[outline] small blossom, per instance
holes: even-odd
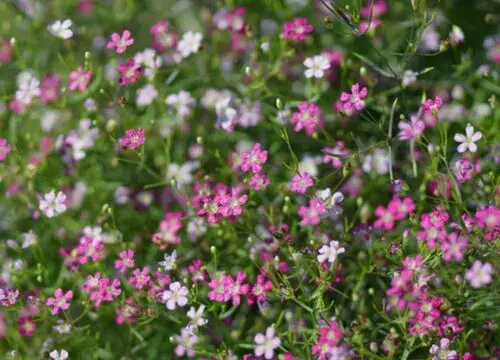
[[[196,53],[199,51],[203,37],[202,33],[189,31],[184,33],[181,39],[177,45],[177,49],[183,58],[185,58],[192,54]]]
[[[262,170],[262,166],[267,160],[267,156],[268,152],[265,150],[261,150],[261,144],[258,143],[253,146],[252,150],[245,152],[241,155],[241,167],[240,165],[242,171],[246,172],[250,171],[254,173],[258,173]]]
[[[306,78],[322,78],[325,74],[326,70],[330,69],[330,61],[326,56],[322,55],[316,55],[318,56],[310,57],[306,58],[303,64],[307,67],[305,74]]]
[[[255,335],[254,340],[256,346],[254,350],[255,355],[261,357],[259,356],[264,356],[264,358],[269,360],[274,358],[274,353],[275,349],[279,347],[281,343],[280,339],[275,335],[275,329],[272,327],[268,327],[265,334],[260,334]]]
[[[484,263],[484,264],[480,261],[476,260],[473,265],[470,269],[466,271],[465,275],[465,279],[468,280],[473,288],[478,288],[490,284],[492,280],[492,276],[493,268],[490,263]]]
[[[282,37],[286,39],[301,41],[305,40],[306,36],[313,31],[313,26],[309,24],[306,18],[297,18],[291,21],[290,21],[283,24],[282,33]]]
[[[107,44],[107,48],[110,49],[117,49],[115,50],[117,54],[121,54],[125,52],[126,48],[130,46],[134,43],[134,39],[132,38],[131,37],[131,32],[128,30],[124,30],[122,35],[121,37],[118,33],[114,33],[111,35],[111,39]]]
[[[341,254],[345,252],[345,250],[343,247],[339,247],[339,242],[337,241],[331,241],[328,245],[326,244],[322,246],[319,250],[319,254],[317,258],[320,263],[328,262],[332,265],[334,263],[336,259],[338,254]]]
[[[70,302],[73,297],[73,293],[72,290],[68,291],[64,294],[62,289],[58,289],[54,291],[54,297],[50,298],[47,299],[46,304],[47,306],[52,307],[52,313],[53,315],[57,315],[60,311],[64,311],[68,309],[70,305]]]
[[[11,147],[8,142],[5,138],[0,138],[0,161],[4,161],[7,155],[11,150]]]
[[[440,341],[440,345],[432,345],[429,351],[430,354],[433,355],[432,360],[456,360],[458,359],[458,355],[456,351],[454,350],[449,350],[450,341],[446,338],[442,338]]]
[[[60,352],[56,350],[53,350],[49,355],[52,360],[67,360],[69,356],[69,352],[64,349],[63,348]]]
[[[343,103],[343,108],[347,110],[354,108],[359,111],[365,107],[365,103],[363,100],[367,95],[367,88],[363,87],[360,91],[359,83],[355,83],[351,88],[351,94],[346,92],[342,92],[340,99]]]
[[[66,211],[66,207],[65,202],[67,198],[63,192],[59,191],[56,196],[55,191],[51,191],[43,196],[39,203],[39,208],[47,217],[51,218],[62,213]]]
[[[128,129],[126,132],[126,136],[120,139],[120,144],[123,148],[133,150],[142,145],[145,141],[144,130],[143,128],[140,128],[136,130],[132,129]]]
[[[169,285],[169,290],[165,290],[160,293],[160,301],[166,305],[169,310],[174,310],[177,306],[182,307],[184,306],[189,302],[187,297],[188,293],[188,289],[184,286],[183,286],[178,282],[174,282]]]
[[[164,260],[159,262],[159,265],[163,267],[165,271],[169,271],[173,269],[175,269],[176,265],[177,254],[176,250],[174,250],[171,255],[165,254],[164,255]]]
[[[474,154],[477,150],[477,145],[474,143],[478,141],[482,138],[482,133],[479,131],[474,133],[474,128],[472,125],[468,124],[466,128],[466,135],[456,133],[453,139],[457,142],[461,143],[457,148],[457,152],[461,153],[465,152],[467,149]]]
[[[68,19],[64,20],[65,21],[57,20],[48,26],[47,28],[50,33],[55,36],[65,40],[71,38],[73,35],[73,31],[71,30],[71,26],[73,25],[72,21]]]
[[[306,172],[305,173],[294,175],[292,178],[292,182],[290,185],[290,190],[304,195],[308,188],[312,186],[314,182],[312,177]]]
[[[92,73],[90,70],[86,71],[81,67],[80,67],[76,70],[74,70],[70,72],[69,77],[70,81],[69,84],[69,89],[72,91],[84,91],[87,87],[89,82],[92,75]]]
[[[424,113],[432,115],[436,114],[438,110],[442,105],[443,104],[442,99],[440,96],[436,96],[434,100],[430,99],[426,100],[423,105],[423,109]]]

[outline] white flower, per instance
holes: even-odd
[[[34,230],[30,230],[28,233],[24,233],[23,236],[23,242],[21,246],[24,250],[25,249],[37,243],[38,241],[36,234],[32,231]]]
[[[203,317],[205,308],[205,305],[201,305],[197,310],[193,307],[191,307],[187,314],[187,315],[190,320],[190,324],[194,326],[194,327],[198,327],[206,325],[209,321]]]
[[[188,302],[187,296],[188,294],[188,289],[180,284],[180,282],[174,282],[169,285],[169,290],[165,290],[160,294],[160,298],[161,302],[165,303],[167,308],[170,310],[174,310],[177,306],[184,307]]]
[[[330,64],[329,60],[326,56],[322,55],[317,55],[317,56],[306,58],[303,64],[308,68],[305,72],[306,78],[311,78],[313,77],[318,78],[322,78],[324,75],[326,70],[330,68]]]
[[[198,336],[194,334],[186,327],[181,329],[181,334],[174,337],[175,342],[178,344],[175,349],[175,352],[178,357],[186,356],[188,357],[192,357],[197,353],[194,349],[195,345],[199,342]]]
[[[155,77],[157,69],[161,66],[162,62],[161,58],[158,55],[155,50],[150,48],[147,48],[141,52],[136,53],[134,57],[135,62],[139,65],[143,65],[144,69],[144,73],[145,77],[151,80]]]
[[[187,161],[181,165],[174,163],[169,164],[167,171],[167,181],[175,180],[177,182],[177,186],[182,187],[191,184],[194,179],[192,172],[198,168],[200,162],[194,161]]]
[[[62,349],[60,352],[60,353],[56,350],[53,351],[49,354],[51,359],[56,360],[64,360],[68,359],[69,354],[66,350]]]
[[[316,196],[324,203],[326,207],[329,211],[330,215],[334,217],[340,215],[343,210],[341,204],[344,199],[344,195],[340,192],[336,192],[333,194],[331,194],[331,191],[328,187],[327,189],[321,190],[316,192]]]
[[[19,88],[16,92],[15,96],[18,101],[26,105],[30,104],[34,97],[40,96],[40,84],[39,80],[29,73],[25,75],[20,77],[18,82],[19,84]]]
[[[137,106],[141,106],[139,107],[150,105],[153,101],[158,95],[158,92],[156,88],[152,84],[148,84],[143,87],[137,90],[137,98],[136,100]]]
[[[433,344],[428,352],[433,355],[432,360],[448,360],[446,359],[452,360],[457,358],[457,352],[454,350],[449,350],[450,341],[446,338],[442,338],[440,341],[440,345]]]
[[[165,102],[168,106],[175,109],[177,113],[180,118],[184,118],[188,116],[191,112],[191,108],[196,105],[196,101],[189,92],[181,90],[179,93],[170,95],[166,97]]]
[[[474,132],[474,128],[472,125],[468,124],[466,128],[466,135],[455,133],[454,140],[461,143],[457,148],[458,153],[464,153],[468,148],[470,152],[475,153],[477,150],[477,145],[474,143],[478,141],[482,138],[482,133],[478,131],[479,132]]]
[[[279,338],[275,336],[275,329],[272,327],[268,327],[265,334],[255,334],[254,341],[257,346],[255,347],[254,352],[257,357],[264,356],[265,359],[272,359],[274,356],[274,350],[280,346],[281,342]]]
[[[183,58],[187,57],[191,54],[198,52],[201,45],[201,42],[203,37],[202,33],[190,31],[184,33],[182,37],[177,46],[177,49]]]
[[[40,210],[48,217],[50,218],[62,213],[66,210],[66,206],[64,203],[67,197],[63,192],[59,191],[56,196],[54,190],[44,195],[44,197],[40,200],[39,205]]]
[[[164,255],[164,261],[160,261],[159,264],[161,266],[166,270],[164,271],[169,271],[175,268],[176,264],[177,255],[176,250],[174,250],[171,255],[165,254]]]
[[[319,250],[319,254],[317,258],[320,263],[323,263],[327,261],[332,264],[336,261],[337,255],[345,252],[345,249],[342,247],[339,248],[339,242],[337,241],[330,241],[329,245],[323,245]]]
[[[60,334],[66,334],[71,332],[72,326],[70,323],[65,322],[62,320],[58,320],[56,325],[52,327],[53,330]]]
[[[63,21],[59,20],[58,20],[51,24],[47,27],[48,31],[53,35],[62,39],[68,39],[72,37],[74,32],[70,29],[73,24],[71,20],[67,19]]]
[[[406,70],[403,75],[402,82],[402,86],[405,87],[406,87],[416,82],[418,74],[418,73],[411,70]]]

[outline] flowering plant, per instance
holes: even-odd
[[[0,358],[27,359],[314,359],[490,359],[500,357],[498,338],[500,214],[500,111],[497,104],[500,40],[488,0],[463,1],[311,0],[174,1],[17,0],[0,2],[0,274]]]

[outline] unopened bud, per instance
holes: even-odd
[[[281,99],[279,98],[277,98],[276,101],[276,108],[277,106],[278,110],[282,110],[283,108],[283,103]]]

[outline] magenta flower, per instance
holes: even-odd
[[[292,178],[292,182],[289,187],[290,190],[304,195],[308,188],[309,188],[313,185],[314,181],[312,177],[306,172],[302,173],[304,174],[298,174],[293,176]]]
[[[120,144],[123,148],[133,150],[135,149],[144,143],[145,139],[144,132],[144,128],[140,128],[136,130],[132,129],[128,129],[126,132],[126,136],[120,139]]]
[[[139,64],[132,58],[117,66],[117,71],[120,75],[119,84],[123,86],[128,84],[135,83],[140,76],[142,75],[143,71],[143,67]]]
[[[396,217],[392,210],[381,205],[379,205],[375,210],[375,214],[378,218],[374,223],[374,227],[378,229],[383,229],[387,231],[389,231],[393,229],[396,219]]]
[[[111,39],[107,44],[107,48],[110,49],[115,49],[116,47],[116,53],[121,54],[125,52],[126,48],[130,46],[134,43],[134,39],[132,38],[131,37],[131,32],[128,30],[124,30],[122,35],[121,37],[118,33],[114,33],[111,35]]]
[[[69,77],[70,81],[69,84],[69,89],[72,91],[84,91],[87,87],[89,82],[92,75],[92,73],[90,70],[86,71],[81,67],[80,67],[76,70],[74,70],[70,72]]]
[[[0,288],[0,302],[3,306],[8,307],[15,304],[19,295],[19,291],[8,288],[4,289]]]
[[[282,29],[282,37],[286,39],[301,41],[305,40],[306,36],[313,31],[313,26],[309,24],[306,18],[299,17],[291,21],[284,23]]]
[[[232,284],[233,286],[233,281],[231,277],[226,275],[221,274],[217,274],[208,284],[212,290],[208,293],[208,298],[213,301],[220,302],[226,302],[230,300],[232,295],[231,290]]]
[[[253,174],[253,175],[249,182],[249,186],[253,188],[255,190],[259,190],[264,188],[268,186],[270,182],[269,181],[267,174],[263,173],[255,173],[257,174]]]
[[[128,268],[133,268],[135,264],[134,261],[134,251],[131,249],[123,251],[122,250],[119,254],[120,259],[115,261],[114,265],[117,270],[121,273],[123,274]]]
[[[351,88],[351,94],[344,92],[341,93],[340,101],[343,103],[343,108],[347,110],[354,108],[359,111],[365,107],[365,103],[362,99],[366,98],[367,94],[367,88],[363,87],[360,91],[359,83],[355,83]]]
[[[298,110],[293,113],[292,114],[290,121],[294,126],[294,131],[297,132],[304,130],[308,136],[312,136],[313,133],[318,129],[324,126],[324,122],[321,118],[322,112],[320,107],[316,103],[312,102],[302,102],[298,104]]]
[[[241,206],[247,202],[248,197],[246,194],[240,195],[240,188],[232,188],[230,194],[228,193],[220,196],[220,205],[219,210],[220,214],[225,217],[234,216],[239,216],[242,212],[242,208]]]
[[[7,143],[9,142],[4,138],[0,138],[0,161],[4,161],[7,155],[11,150],[11,146]]]
[[[300,224],[301,226],[314,225],[318,225],[320,222],[320,215],[326,213],[326,207],[324,203],[320,200],[314,198],[309,200],[309,206],[301,205],[298,210],[298,215],[302,217]]]
[[[149,268],[145,267],[141,270],[137,268],[133,271],[133,275],[129,280],[130,284],[132,284],[136,289],[140,290],[146,286],[150,280],[151,279],[149,273]]]
[[[443,102],[442,103],[442,99],[440,96],[436,96],[434,100],[430,99],[426,100],[423,105],[423,109],[424,113],[432,115],[436,114],[438,110],[441,106]]]
[[[326,164],[331,163],[333,168],[340,168],[343,164],[342,158],[348,156],[349,152],[344,146],[344,141],[337,141],[335,147],[326,147],[322,150],[324,154],[322,158],[323,163]]]
[[[240,304],[241,299],[240,299],[242,295],[246,295],[250,289],[250,285],[244,282],[246,279],[246,274],[240,271],[239,271],[230,286],[231,290],[231,297],[233,306],[236,306]]]
[[[451,260],[461,261],[464,255],[463,252],[467,249],[468,241],[466,237],[459,234],[455,232],[448,234],[446,240],[442,241],[441,245],[441,249],[443,253],[443,259],[446,261],[453,261]]]
[[[264,274],[258,274],[255,282],[252,286],[247,301],[248,304],[253,304],[257,302],[261,303],[267,300],[267,293],[273,288],[273,284],[270,280],[265,278]]]
[[[268,153],[266,150],[261,150],[261,144],[257,143],[253,146],[252,150],[244,152],[241,156],[241,163],[240,167],[242,171],[246,172],[250,171],[254,173],[259,173],[262,169],[262,165],[267,161],[267,157]]]
[[[52,314],[57,315],[60,311],[64,311],[68,309],[70,305],[70,302],[73,297],[73,291],[68,291],[64,294],[62,289],[60,288],[54,291],[54,297],[46,299],[46,305],[52,308]]]

